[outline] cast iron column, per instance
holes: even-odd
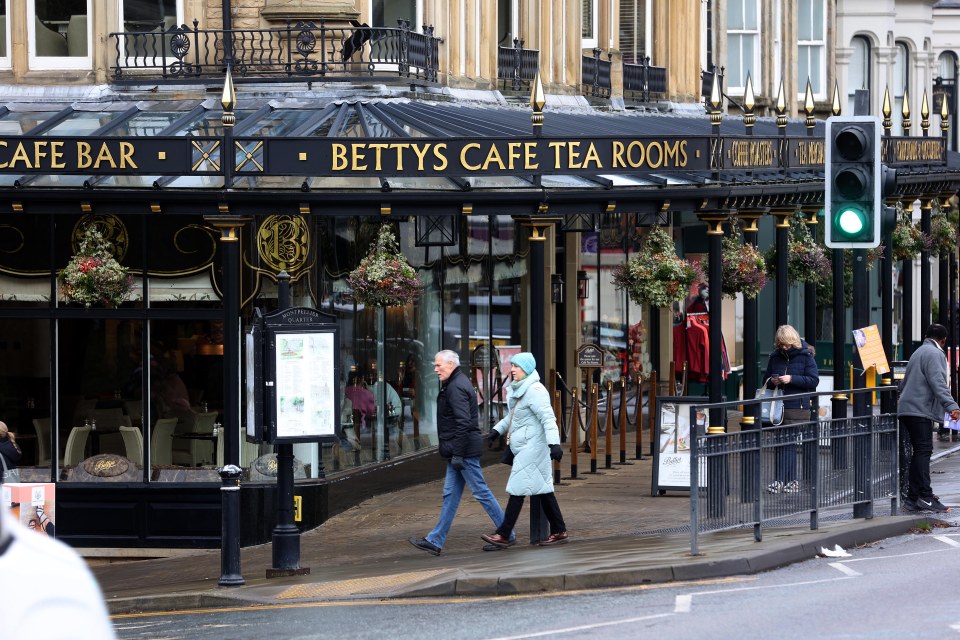
[[[817,332],[817,286],[815,282],[806,282],[804,286],[804,337],[808,344],[816,348]],[[803,207],[804,221],[808,226],[811,236],[816,239],[817,214],[819,207]]]
[[[745,398],[759,387],[758,372],[758,351],[757,347],[758,335],[758,312],[757,297],[743,297],[743,332],[744,356],[743,387]],[[758,241],[758,219],[769,210],[741,210],[738,215],[742,222],[745,242],[756,248]],[[744,424],[750,424],[754,429],[759,423],[759,405],[749,405],[744,412]]]
[[[896,352],[894,343],[893,324],[893,228],[884,229],[881,241],[884,247],[883,257],[879,262],[881,287],[881,339],[887,354],[888,363],[895,359]],[[882,393],[881,398],[881,411],[887,413],[895,410],[891,403],[894,398],[891,393]],[[893,371],[883,375],[880,381],[883,386],[890,386],[893,382]]]
[[[788,263],[789,253],[788,246],[790,227],[790,217],[793,213],[793,209],[785,210],[781,209],[772,212],[776,219],[776,268],[775,285],[776,299],[775,320],[777,328],[787,323],[789,292]]]
[[[921,251],[920,258],[920,308],[919,327],[921,335],[925,335],[927,329],[931,323],[931,300],[932,294],[930,264],[930,252],[926,249]],[[931,229],[931,209],[933,196],[924,196],[921,201],[921,231],[929,236]]]
[[[698,214],[700,220],[706,223],[709,249],[708,258],[709,306],[709,379],[708,384],[709,402],[718,403],[722,401],[722,374],[723,366],[721,345],[722,340],[722,255],[723,223],[728,220],[727,212],[710,212]],[[711,429],[719,427],[721,433],[726,430],[722,418],[723,411],[719,409],[710,410],[709,425]]]

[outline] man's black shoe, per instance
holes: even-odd
[[[439,556],[441,552],[441,548],[431,543],[424,538],[418,538],[414,536],[409,538],[408,541],[414,546],[435,556]]]
[[[903,498],[901,501],[901,508],[907,511],[914,512],[921,510],[917,505],[915,500],[908,498]]]
[[[935,497],[932,496],[928,498],[920,497],[916,500],[917,509],[921,511],[927,511],[941,513],[947,512],[950,510],[945,506]]]

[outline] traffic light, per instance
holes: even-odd
[[[825,186],[825,238],[828,248],[863,249],[876,247],[880,244],[883,207],[881,188],[882,180],[880,137],[880,119],[872,116],[834,116],[826,121]]]

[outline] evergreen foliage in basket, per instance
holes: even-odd
[[[738,293],[742,293],[746,298],[755,298],[766,284],[766,262],[764,257],[754,245],[746,243],[738,226],[735,232],[724,236],[722,240],[722,292],[725,297],[735,298]]]
[[[922,232],[919,221],[914,224],[908,211],[904,210],[898,201],[897,206],[897,223],[892,234],[892,256],[894,261],[910,260],[914,259],[924,250],[930,250],[932,238]]]
[[[788,270],[787,277],[791,283],[803,282],[820,284],[830,278],[831,264],[826,249],[815,240],[802,216],[798,215],[791,217],[788,242]],[[776,277],[777,252],[775,244],[765,254],[768,277]]]
[[[673,240],[667,232],[660,227],[654,226],[642,240],[638,251],[625,262],[612,269],[612,282],[616,288],[626,291],[631,300],[637,304],[663,307],[682,300],[686,297],[690,286],[695,282],[703,280],[704,276],[698,265],[677,257]]]
[[[940,256],[947,256],[957,251],[958,241],[957,223],[950,220],[946,211],[939,209],[930,218],[931,225],[930,240],[930,251]]]
[[[422,290],[422,284],[416,271],[407,261],[400,250],[390,225],[385,223],[380,228],[373,246],[368,254],[348,276],[347,281],[357,301],[367,306],[376,307],[403,306],[413,302],[418,298]]]
[[[95,305],[107,307],[116,307],[125,301],[132,287],[132,279],[127,269],[119,264],[112,254],[110,244],[92,223],[83,232],[78,252],[59,273],[61,294],[70,302],[80,303],[89,308]]]

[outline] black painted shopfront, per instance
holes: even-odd
[[[496,346],[502,359],[519,350],[546,349],[549,367],[562,368],[542,331],[531,329],[535,294],[544,295],[544,268],[560,271],[571,288],[577,277],[560,258],[542,255],[545,240],[554,251],[605,226],[620,229],[626,253],[635,249],[634,230],[656,224],[703,228],[746,211],[770,215],[823,205],[822,137],[809,137],[802,123],[759,122],[751,138],[734,118],[714,130],[706,118],[547,110],[541,136],[532,134],[529,108],[390,99],[236,98],[236,126],[223,128],[220,102],[151,95],[109,102],[62,105],[9,104],[0,113],[0,350],[7,364],[0,378],[1,416],[22,439],[27,457],[23,481],[57,481],[57,531],[70,545],[90,547],[211,547],[220,544],[220,495],[216,468],[230,462],[242,466],[242,543],[265,542],[273,526],[275,466],[271,448],[244,441],[242,332],[256,308],[268,313],[277,307],[277,273],[290,273],[293,305],[315,307],[335,316],[340,325],[344,396],[351,407],[341,415],[341,443],[295,445],[296,494],[302,497],[302,528],[310,528],[369,496],[441,475],[432,407],[437,391],[430,364],[437,349],[455,348],[467,367],[477,347]],[[366,253],[381,224],[393,225],[405,256],[425,283],[418,303],[383,311],[362,308],[351,295],[345,278]],[[79,238],[92,224],[133,279],[129,299],[113,309],[70,302],[59,289],[57,274],[78,250]],[[922,197],[955,192],[960,172],[948,165],[940,139],[917,139],[886,150],[888,162],[899,165],[898,194]],[[496,359],[473,373],[477,381],[503,381]],[[123,470],[89,463],[110,452],[124,461]],[[503,410],[496,396],[483,404],[487,421]]]

